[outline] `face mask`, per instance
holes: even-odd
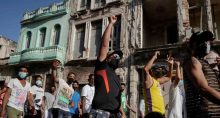
[[[36,83],[37,86],[42,86],[42,81],[41,80],[37,80]]]
[[[111,59],[110,63],[109,61],[109,66],[114,69],[114,70],[118,68],[119,64],[119,60],[117,59]]]
[[[167,73],[167,69],[166,71],[165,67],[161,67],[161,70],[154,70],[152,71],[153,73],[156,77],[157,78],[159,78],[165,76]]]
[[[183,86],[184,84],[183,80],[180,80],[178,84],[178,86]]]
[[[209,53],[211,49],[211,46],[207,41],[206,46],[206,53],[208,54]]]
[[[211,44],[210,46],[209,42],[205,42],[205,43],[199,45],[201,46],[197,47],[195,51],[197,57],[198,56],[200,58],[202,58],[207,55],[210,51],[211,49]]]
[[[25,72],[19,72],[18,75],[20,79],[26,79],[27,75],[27,73]]]

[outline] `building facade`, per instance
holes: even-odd
[[[20,38],[18,42],[18,46],[15,53],[11,54],[9,64],[14,66],[25,65],[29,67],[30,73],[30,81],[35,74],[40,75],[45,78],[44,85],[49,85],[51,82],[50,77],[50,69],[52,60],[60,60],[64,64],[66,52],[66,47],[68,38],[69,24],[70,13],[71,9],[70,5],[70,1],[63,0],[59,3],[55,3],[49,6],[40,8],[36,10],[25,13],[21,22]]]
[[[0,81],[2,81],[10,79],[11,76],[13,72],[13,68],[12,68],[9,66],[8,65],[9,57],[11,53],[15,52],[17,45],[18,44],[14,41],[7,38],[3,36],[0,36]]]
[[[172,54],[175,58],[180,59],[182,55],[180,47],[183,42],[188,40],[194,28],[201,30],[209,30],[214,32],[217,41],[220,34],[220,7],[218,7],[220,1],[216,0],[167,0],[163,1],[159,0],[64,0],[60,3],[56,3],[50,6],[41,8],[37,10],[25,13],[22,21],[21,22],[21,33],[17,49],[15,53],[11,54],[9,62],[10,65],[29,65],[32,75],[39,74],[46,78],[45,85],[46,90],[51,81],[50,80],[50,65],[52,60],[57,59],[61,61],[64,66],[63,78],[66,78],[68,72],[72,71],[77,74],[77,78],[81,84],[87,84],[88,75],[94,71],[94,65],[99,49],[101,38],[104,31],[108,24],[108,17],[112,15],[117,15],[117,22],[114,27],[112,33],[109,51],[121,49],[124,53],[123,64],[116,72],[120,79],[127,84],[128,103],[130,106],[138,111],[139,105],[139,100],[143,97],[142,92],[142,83],[144,79],[144,75],[143,68],[149,56],[156,50],[160,50],[162,53],[159,61],[166,61],[166,54]],[[168,93],[169,84],[161,86],[164,90],[165,104],[167,104],[169,99]],[[138,117],[138,113],[129,112],[129,117],[134,118]]]

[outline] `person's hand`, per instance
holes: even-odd
[[[127,118],[125,114],[123,114],[122,113],[121,118]]]
[[[74,107],[74,103],[72,101],[70,104],[71,109],[72,108]]]
[[[155,50],[154,55],[156,58],[160,55],[160,51],[156,51]]]
[[[6,113],[6,110],[4,109],[2,109],[0,116],[0,118],[4,118]]]
[[[174,58],[173,57],[169,57],[167,60],[168,63],[172,65],[174,64]]]
[[[180,67],[180,62],[179,61],[175,61],[174,64],[174,65],[178,67],[179,65]]]
[[[60,61],[58,60],[54,60],[52,64],[52,68],[56,69],[60,64]]]
[[[115,24],[117,20],[117,17],[114,15],[110,17],[110,22],[111,24]]]
[[[31,106],[31,110],[30,108],[32,115],[36,115],[37,113],[37,112],[34,107],[35,106]]]

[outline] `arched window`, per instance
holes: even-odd
[[[42,47],[44,47],[45,43],[46,33],[46,28],[44,27],[45,28],[41,28],[40,31],[40,42],[39,46]]]
[[[32,34],[29,30],[27,33],[26,40],[26,48],[30,48],[30,46]]]
[[[57,23],[54,27],[54,45],[58,45],[59,43],[60,38],[61,26],[58,24]]]

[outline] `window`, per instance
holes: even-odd
[[[103,0],[94,0],[92,5],[92,9],[96,9],[102,7],[105,3],[105,1]]]
[[[76,32],[74,46],[74,59],[82,58],[83,56],[83,51],[85,50],[84,47],[85,33],[85,24],[81,25],[76,26]]]
[[[95,57],[97,56],[99,52],[99,48],[101,43],[102,31],[102,20],[100,20],[98,21],[92,22],[92,28],[91,33],[90,44],[89,48],[90,47],[89,57]]]
[[[61,27],[58,23],[56,26],[55,24],[54,31],[54,39],[53,42],[54,40],[54,45],[58,45],[59,43],[60,37]]]
[[[27,33],[26,40],[26,48],[30,48],[30,46],[32,34],[29,30]]]
[[[109,44],[109,51],[114,50],[119,50],[120,48],[120,39],[121,25],[121,16],[117,16],[117,21],[114,26],[113,29],[112,34],[112,38]]]
[[[78,3],[79,4],[78,7],[78,11],[85,10],[90,6],[90,4],[91,0],[79,0]]]
[[[2,45],[0,45],[0,50],[2,47]]]
[[[41,28],[40,31],[40,45],[39,43],[40,47],[44,47],[45,41],[46,32],[46,28]]]

